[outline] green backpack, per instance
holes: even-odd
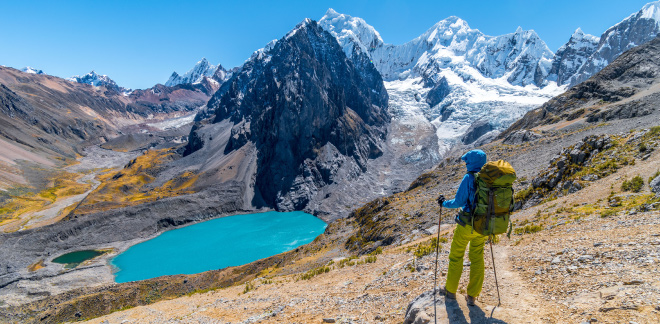
[[[502,160],[487,162],[478,173],[474,174],[476,191],[474,200],[475,204],[470,219],[472,227],[477,233],[488,236],[506,233],[510,236],[512,225],[510,219],[510,215],[514,207],[513,190],[512,185],[516,178],[516,173],[512,166],[507,162]]]

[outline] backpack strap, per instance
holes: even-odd
[[[470,213],[469,214],[469,220],[471,227],[471,233],[475,232],[474,231],[474,216],[476,209],[476,205],[478,189],[477,179],[476,178],[477,176],[475,172],[469,171],[467,173],[473,176],[473,181],[474,193],[471,202],[468,195],[468,203],[471,209]]]
[[[476,176],[477,178],[477,174],[476,172],[468,171],[468,174],[472,175],[473,179],[473,184],[474,192],[472,197],[468,197],[468,203],[470,207],[470,218],[474,215],[476,208],[477,195],[478,191],[478,186]]]

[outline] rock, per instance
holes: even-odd
[[[420,264],[421,265],[417,265],[416,270],[417,272],[421,272],[429,269],[426,265]]]
[[[461,139],[462,143],[467,145],[473,143],[483,135],[493,130],[493,126],[489,122],[485,120],[479,120],[470,125],[468,130]]]
[[[623,282],[624,285],[640,285],[644,283],[644,281],[642,280],[633,280],[629,281]]]
[[[603,245],[603,243],[601,242],[597,242],[593,244],[594,247],[598,247]]]
[[[660,194],[660,175],[656,177],[649,183],[649,187],[651,188],[651,191],[657,194]]]
[[[333,318],[323,318],[323,322],[326,323],[334,323],[337,321]]]
[[[571,158],[571,161],[575,164],[583,164],[586,158],[588,153],[584,151],[583,151],[576,147],[569,153]]]
[[[428,93],[426,98],[426,102],[432,107],[433,107],[440,103],[451,91],[451,89],[445,77],[442,77],[439,81],[434,84],[427,84],[428,87],[432,87]]]
[[[569,190],[569,193],[574,193],[582,189],[583,189],[583,187],[580,183],[576,182],[573,182],[568,190]]]
[[[423,230],[422,232],[426,235],[430,235],[434,234],[438,231],[438,227],[439,226],[436,225],[432,226]]]
[[[556,257],[552,259],[551,263],[553,264],[557,264],[561,262],[560,257]]]
[[[433,290],[427,291],[416,297],[413,301],[409,303],[404,320],[403,324],[407,324],[426,323],[430,322],[430,319],[424,310],[427,307],[433,305]],[[444,303],[444,297],[438,296],[438,303]]]
[[[422,311],[418,314],[418,315],[413,323],[414,324],[425,324],[430,323],[431,319],[426,312]]]
[[[581,262],[593,261],[594,257],[591,255],[583,255],[578,258],[578,261]]]
[[[536,140],[542,137],[542,136],[538,134],[528,130],[521,130],[511,133],[505,137],[502,143],[512,145],[522,144],[522,143]]]

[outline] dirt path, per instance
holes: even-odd
[[[540,298],[519,275],[514,269],[509,257],[510,252],[509,247],[504,242],[494,247],[501,301],[499,307],[489,247],[485,249],[486,268],[484,288],[476,306],[468,306],[465,299],[465,290],[469,273],[469,266],[465,266],[456,300],[448,299],[441,296],[437,296],[437,323],[525,323],[552,322],[544,319],[546,315],[550,310],[545,308]],[[431,291],[426,291],[424,295],[420,296],[413,302],[412,309],[416,307],[424,312],[414,314],[415,310],[408,310],[406,320],[412,323],[429,321],[433,322],[434,307]],[[441,287],[445,278],[439,278]]]

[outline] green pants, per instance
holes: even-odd
[[[457,225],[454,233],[449,256],[449,262],[445,288],[449,292],[456,294],[463,269],[463,261],[468,242],[470,246],[468,255],[471,263],[470,265],[469,282],[467,289],[467,294],[473,297],[478,297],[482,289],[484,277],[484,244],[488,237],[473,231],[470,225],[463,226]]]

